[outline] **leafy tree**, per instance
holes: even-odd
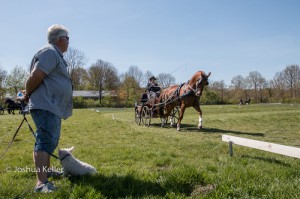
[[[218,104],[221,100],[217,93],[214,91],[210,89],[207,88],[209,87],[204,87],[204,91],[203,94],[200,99],[201,104]]]
[[[121,78],[121,87],[120,94],[121,92],[120,98],[121,96],[124,100],[125,98],[126,103],[128,103],[130,99],[132,91],[132,85],[134,84],[135,80],[134,78],[126,73],[125,73],[120,76]]]
[[[3,99],[5,95],[5,91],[4,84],[7,74],[7,73],[4,69],[3,71],[0,65],[0,99]]]
[[[9,93],[13,96],[15,96],[19,90],[23,90],[24,88],[24,83],[29,74],[26,71],[23,67],[19,66],[15,66],[11,72],[7,77],[5,81],[5,84],[7,88]]]
[[[88,74],[87,70],[81,67],[76,67],[78,68],[73,69],[72,73],[73,75],[72,83],[74,88],[74,90],[82,90],[87,87],[88,83]]]
[[[224,103],[224,96],[226,88],[226,86],[224,80],[220,80],[222,81],[215,81],[209,84],[211,85],[209,86],[211,90],[215,92],[219,97],[221,101],[221,103]]]
[[[137,93],[137,91],[140,87],[140,85],[143,81],[143,72],[136,66],[130,66],[127,72],[126,71],[126,76],[127,76],[131,77],[132,81],[131,80],[132,85],[131,85],[133,89],[133,94],[136,95]]]

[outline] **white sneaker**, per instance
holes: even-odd
[[[54,186],[53,183],[52,183],[48,181],[46,182],[45,183],[35,187],[34,190],[34,192],[41,192],[45,193],[52,192],[57,190],[57,187]]]

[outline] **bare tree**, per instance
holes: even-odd
[[[102,60],[98,60],[95,64],[92,65],[88,71],[90,86],[91,84],[92,88],[97,89],[99,92],[99,99],[100,105],[102,102],[102,95],[104,90],[106,89],[110,89],[116,87],[119,82],[118,79],[117,75],[117,71],[113,65],[108,62],[106,62]]]
[[[147,70],[144,75],[144,79],[143,83],[145,86],[146,87],[150,78],[151,77],[155,75],[150,71]]]
[[[219,96],[221,100],[221,102],[224,102],[224,96],[226,87],[225,84],[224,80],[220,80],[222,81],[215,81],[210,84],[211,91],[212,90],[214,90]]]
[[[127,72],[126,73],[127,76],[131,77],[134,81],[132,81],[132,85],[131,85],[133,89],[133,94],[135,95],[137,90],[140,88],[140,85],[143,80],[143,72],[136,66],[130,66]]]
[[[80,67],[83,68],[84,64],[86,64],[87,60],[87,59],[84,54],[84,53],[77,49],[73,48],[70,47],[64,56],[64,58],[66,61],[68,65],[68,69],[70,76],[72,80],[72,82],[75,81],[79,81],[77,80],[81,78],[77,76],[81,74],[79,74],[74,71],[75,70]]]
[[[235,92],[234,92],[237,97],[237,99],[240,99],[243,93],[245,94],[246,101],[249,97],[248,89],[248,85],[246,79],[240,75],[236,75],[238,76],[233,77],[231,81],[231,87],[233,88]]]
[[[255,71],[251,71],[253,72],[250,72],[248,76],[246,78],[247,82],[249,85],[250,89],[254,89],[255,95],[255,100],[257,103],[258,99],[258,90],[261,86],[262,83],[266,81],[259,72]]]
[[[273,101],[274,93],[275,93],[273,89],[272,88],[273,83],[272,80],[268,80],[266,83],[266,89],[268,97],[268,101],[269,103],[272,99]]]
[[[171,74],[161,73],[160,73],[157,78],[158,80],[159,85],[163,88],[166,88],[173,84],[175,84],[175,79]]]
[[[268,86],[268,84],[265,78],[263,77],[262,77],[258,79],[258,85],[259,93],[260,101],[261,103],[265,102],[264,96],[265,96],[264,94]]]
[[[293,65],[289,65],[284,69],[283,73],[283,77],[290,90],[291,94],[291,96],[294,100],[297,96],[297,85],[299,84],[300,80],[300,69],[298,65],[294,64]]]
[[[282,101],[282,102],[284,101],[286,96],[285,95],[286,85],[284,84],[286,84],[284,79],[284,75],[283,72],[277,72],[274,77],[271,81],[270,83],[272,88],[273,88],[275,95],[276,99]]]
[[[232,85],[234,89],[239,90],[241,90],[245,88],[245,79],[240,75],[236,75],[238,76],[234,76],[231,81],[231,85]]]

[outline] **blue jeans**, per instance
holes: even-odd
[[[35,134],[36,136],[36,140],[35,144],[34,151],[43,151],[49,153],[53,153],[56,148],[58,145],[59,140],[60,136],[61,124],[61,118],[54,114],[48,111],[40,109],[33,109],[31,110],[30,110],[33,120],[37,129]]]

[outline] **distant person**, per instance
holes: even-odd
[[[151,76],[148,82],[147,87],[147,88],[150,94],[150,98],[152,98],[156,96],[157,96],[158,93],[158,96],[161,89],[157,83],[156,84],[156,79],[153,75],[152,78]]]
[[[147,85],[148,89],[148,91],[151,87],[155,87],[159,85],[156,83],[156,79],[153,75],[152,77],[150,77]]]
[[[243,105],[244,103],[241,97],[240,100],[239,105]]]
[[[36,127],[36,140],[34,148],[33,157],[36,168],[37,180],[34,190],[36,192],[51,192],[57,189],[48,179],[50,173],[50,156],[58,146],[61,128],[61,119],[66,119],[72,115],[72,85],[67,68],[67,63],[63,57],[63,53],[67,51],[69,44],[69,32],[64,26],[58,25],[53,25],[48,28],[48,44],[36,53],[33,58],[31,64],[30,74],[25,84],[25,100],[29,100],[29,108]]]

